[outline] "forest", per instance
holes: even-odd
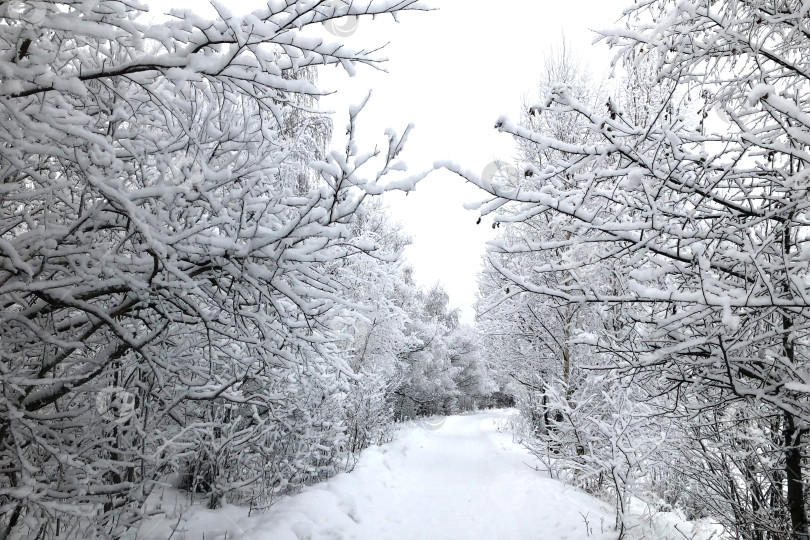
[[[157,25],[140,0],[0,0],[0,539],[129,538],[142,522],[162,513],[155,494],[168,485],[212,511],[234,505],[260,514],[279,501],[354,468],[364,450],[391,443],[404,423],[492,408],[517,410],[509,426],[513,439],[540,463],[544,474],[596,497],[612,508],[611,538],[635,539],[634,503],[723,526],[721,538],[745,540],[810,540],[810,361],[810,171],[810,2],[793,0],[629,0],[617,26],[596,36],[613,54],[610,79],[600,80],[563,43],[547,55],[518,118],[500,117],[494,128],[515,143],[515,156],[479,173],[439,155],[432,170],[411,172],[403,159],[412,126],[380,132],[378,146],[365,148],[356,141],[366,102],[337,117],[320,109],[319,69],[330,65],[349,72],[379,67],[380,51],[316,37],[307,28],[414,12],[430,18],[433,5],[416,0],[267,0],[249,15],[234,15],[224,3],[211,2],[213,17],[176,7]],[[442,286],[421,287],[402,252],[412,239],[390,216],[386,194],[413,191],[438,170],[449,171],[478,188],[479,198],[467,206],[491,221],[496,233],[482,258],[474,325],[463,323]],[[346,146],[332,145],[346,117]]]

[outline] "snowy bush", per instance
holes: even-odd
[[[205,492],[212,507],[225,498],[262,505],[287,488],[319,480],[339,470],[347,450],[345,399],[351,374],[341,322],[360,316],[336,270],[343,259],[370,254],[387,261],[396,254],[354,235],[350,223],[367,195],[412,186],[418,176],[385,187],[383,182],[406,139],[391,133],[378,170],[366,178],[359,169],[370,156],[359,155],[351,136],[345,154],[324,151],[331,124],[311,106],[321,91],[314,85],[313,65],[340,64],[347,69],[376,61],[371,54],[304,36],[300,30],[347,14],[372,15],[422,7],[413,1],[322,7],[310,2],[270,2],[253,14],[236,17],[218,3],[212,20],[180,10],[160,25],[146,24],[147,14],[138,2],[42,2],[44,13],[37,25],[14,17],[0,18],[0,375],[0,537],[119,536],[142,517],[143,504],[155,486],[175,473],[185,477],[180,483]],[[360,108],[352,109],[349,130],[353,134]]]
[[[445,165],[488,193],[480,209],[507,227],[490,254],[488,303],[519,313],[504,323],[519,337],[514,321],[527,321],[535,350],[564,336],[563,347],[584,346],[576,358],[581,378],[559,376],[565,361],[556,351],[531,355],[530,343],[510,362],[512,382],[534,393],[551,389],[568,436],[568,464],[614,455],[627,463],[627,485],[663,482],[657,493],[695,515],[711,514],[737,537],[755,540],[808,537],[806,482],[808,399],[807,359],[808,305],[807,226],[807,143],[810,139],[807,4],[799,1],[656,0],[634,4],[625,11],[624,26],[602,33],[602,39],[616,50],[616,74],[623,70],[632,84],[615,87],[608,98],[595,101],[569,80],[548,81],[542,98],[527,108],[526,118],[516,123],[502,118],[495,127],[521,141],[526,159],[518,180],[498,184],[449,164]],[[602,397],[576,393],[607,375],[613,382],[601,406],[577,420],[577,408]],[[582,443],[590,421],[603,448]],[[596,315],[568,321],[565,309]],[[519,361],[539,366],[528,380]],[[537,307],[557,310],[556,317],[545,316]],[[638,427],[630,447],[622,440]],[[664,433],[666,445],[654,445]]]

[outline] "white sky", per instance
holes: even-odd
[[[400,14],[398,24],[389,16],[376,19],[361,18],[354,34],[339,39],[320,27],[309,30],[329,40],[341,41],[356,49],[371,49],[389,43],[380,55],[388,58],[384,73],[362,65],[351,78],[339,67],[330,66],[321,70],[320,87],[337,92],[321,100],[320,108],[335,111],[334,148],[344,148],[349,106],[361,102],[370,89],[373,96],[358,121],[360,152],[385,144],[384,130],[391,127],[401,134],[409,123],[415,124],[402,158],[408,163],[410,174],[427,169],[437,160],[451,160],[470,170],[481,171],[495,159],[511,162],[515,152],[511,137],[497,132],[493,126],[501,114],[517,120],[523,95],[533,95],[543,66],[544,56],[564,39],[598,78],[606,72],[612,55],[603,44],[592,45],[595,30],[614,27],[629,0],[425,0],[438,10]],[[418,284],[428,287],[439,281],[449,294],[451,307],[461,308],[463,322],[472,323],[477,283],[486,241],[492,237],[491,220],[476,226],[477,212],[464,210],[462,204],[482,199],[482,194],[453,174],[442,171],[431,173],[410,195],[386,195],[394,217],[414,240],[404,253],[414,270]],[[260,0],[234,0],[225,3],[236,12],[247,12],[264,3]],[[203,0],[170,0],[171,5],[207,11]],[[166,8],[156,3],[152,7],[157,13]]]
[[[514,151],[511,137],[497,132],[493,126],[502,113],[517,120],[522,96],[533,93],[547,52],[564,38],[598,76],[605,72],[612,55],[603,44],[592,45],[594,35],[590,30],[613,27],[630,0],[574,0],[567,2],[543,0],[432,0],[437,11],[402,14],[397,24],[388,17],[376,20],[360,19],[356,32],[344,40],[350,47],[365,48],[390,42],[382,54],[388,58],[386,74],[362,67],[352,79],[337,67],[321,70],[320,87],[339,91],[320,102],[322,107],[335,111],[336,144],[347,121],[349,104],[359,103],[371,88],[373,97],[358,122],[360,150],[384,144],[384,130],[390,127],[401,133],[410,121],[416,124],[403,156],[411,173],[428,168],[435,161],[449,159],[477,172],[496,159],[511,161]],[[407,197],[399,193],[389,198],[393,216],[414,239],[405,253],[419,283],[427,287],[439,280],[449,294],[451,306],[462,309],[462,321],[473,322],[473,305],[486,240],[492,236],[491,222],[475,226],[477,212],[464,210],[462,204],[483,198],[477,190],[450,173],[441,170],[430,175]]]

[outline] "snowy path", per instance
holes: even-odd
[[[275,504],[268,512],[247,517],[248,509],[229,505],[216,511],[207,510],[200,504],[181,504],[185,496],[175,490],[165,491],[162,506],[168,514],[144,521],[137,533],[126,540],[307,540],[615,540],[618,535],[609,531],[614,516],[608,505],[531,469],[534,459],[521,446],[513,443],[508,427],[509,416],[516,411],[491,411],[475,414],[455,416],[403,427],[394,442],[365,450],[352,473],[344,473]],[[642,504],[627,540],[720,540],[722,529],[709,521],[687,524],[679,514],[664,511],[651,520]]]
[[[393,443],[366,450],[352,473],[341,475],[281,502],[263,515],[241,523],[241,534],[229,534],[228,538],[243,538],[247,540],[339,539],[544,539],[613,539],[617,534],[608,532],[612,519],[610,509],[600,501],[528,468],[533,459],[505,433],[497,431],[497,424],[504,423],[510,412],[495,412],[449,417],[442,423],[405,429]],[[592,531],[588,534],[583,516],[587,517]]]

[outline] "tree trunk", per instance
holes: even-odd
[[[796,430],[793,414],[784,412],[785,422],[785,472],[787,484],[787,500],[793,534],[792,540],[810,540],[807,517],[805,506],[805,499],[801,465],[802,457],[799,446],[802,433]]]
[[[796,429],[794,418],[790,412],[784,411],[785,425],[784,433],[785,441],[785,472],[787,487],[787,500],[794,540],[810,540],[805,504],[801,464],[802,458],[800,444],[803,432]],[[792,336],[793,320],[787,310],[782,313],[783,347],[786,358],[790,366],[795,366],[795,351],[794,340]],[[786,225],[782,239],[784,252],[787,257],[792,250],[791,228]],[[788,296],[790,293],[790,283],[787,276],[784,283],[784,291]],[[793,173],[793,162],[791,158],[791,173]],[[788,219],[793,220],[792,212]]]

